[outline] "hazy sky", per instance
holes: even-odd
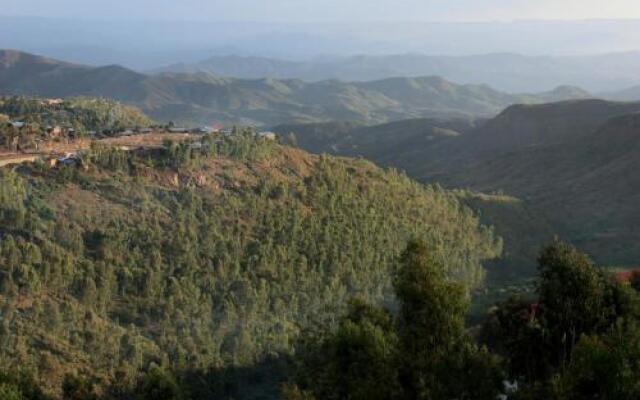
[[[224,21],[395,21],[406,20],[449,21],[473,21],[545,19],[640,18],[640,0],[54,0],[1,0],[2,6],[0,13],[6,15],[18,15],[120,19],[143,18]]]

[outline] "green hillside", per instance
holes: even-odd
[[[297,124],[283,124],[272,128],[272,131],[276,133],[284,140],[302,148],[307,149],[316,153],[329,153],[333,151],[332,148],[339,146],[352,132],[358,128],[367,127],[367,125],[361,122],[327,122],[325,123]]]
[[[49,97],[94,96],[110,98],[139,106],[149,115],[159,120],[195,124],[219,124],[269,125],[342,121],[359,121],[371,124],[411,118],[442,116],[495,115],[506,106],[516,103],[538,103],[551,99],[584,98],[586,94],[578,90],[563,90],[535,95],[503,93],[482,85],[458,85],[437,77],[395,78],[369,82],[347,82],[331,80],[310,83],[297,80],[278,80],[269,78],[253,80],[222,78],[205,72],[146,75],[117,66],[91,67],[65,63],[24,53],[0,50],[0,92],[8,94],[25,94]]]
[[[101,98],[77,97],[62,99],[48,99],[18,96],[0,98],[0,114],[4,114],[12,120],[35,124],[42,127],[51,126],[69,127],[81,131],[96,131],[120,129],[139,127],[148,127],[154,122],[137,108],[106,99]]]
[[[294,140],[298,146],[316,153],[337,153],[363,156],[375,161],[380,165],[392,165],[399,159],[405,159],[412,153],[419,157],[421,152],[426,148],[433,146],[442,141],[468,133],[484,122],[481,118],[421,118],[397,121],[384,124],[370,126],[351,122],[292,125],[281,125],[274,127],[273,131],[279,134],[283,140]]]
[[[541,247],[551,243],[558,232],[557,228],[547,219],[546,215],[527,202],[512,196],[501,194],[487,194],[464,190],[455,190],[460,202],[475,211],[480,219],[481,223],[490,225],[494,227],[495,234],[502,238],[504,242],[503,246],[504,250],[500,258],[484,263],[487,270],[487,284],[493,291],[502,291],[508,283],[518,284],[531,278],[536,262]],[[483,316],[487,308],[493,304],[482,304],[484,298],[479,298],[474,305],[479,308],[478,314],[473,317]]]
[[[504,193],[520,200],[504,202],[488,195],[482,202],[474,201],[468,204],[482,213],[485,223],[492,225],[506,238],[505,249],[506,262],[512,271],[533,271],[537,249],[555,235],[568,239],[594,255],[599,263],[635,266],[640,258],[640,248],[634,245],[640,238],[635,227],[639,224],[637,210],[640,182],[636,182],[637,157],[632,154],[640,143],[638,119],[640,103],[609,102],[600,100],[583,100],[537,105],[516,105],[508,108],[491,120],[462,123],[455,120],[420,120],[399,121],[388,125],[354,128],[335,136],[325,133],[319,136],[329,139],[316,148],[313,137],[318,134],[303,127],[289,127],[285,130],[297,134],[298,142],[309,151],[365,157],[383,166],[392,166],[406,171],[409,176],[427,183],[437,182],[449,188],[462,188],[481,193]],[[518,258],[509,260],[509,254]]]
[[[207,389],[213,398],[259,398],[252,390],[259,386],[261,395],[277,393],[277,362],[290,352],[301,330],[316,327],[331,328],[351,297],[357,295],[376,304],[394,304],[391,280],[398,256],[410,238],[424,240],[446,267],[446,275],[470,287],[481,283],[484,275],[481,263],[499,255],[501,243],[453,193],[417,183],[392,170],[383,171],[367,161],[312,155],[246,133],[226,139],[205,138],[203,146],[169,145],[162,150],[134,154],[94,146],[79,165],[53,169],[36,164],[0,170],[0,309],[2,313],[0,364],[34,369],[38,381],[51,393],[58,393],[66,373],[104,393],[124,393],[134,389],[138,375],[159,365],[198,382],[190,386]],[[271,363],[262,379],[243,372],[264,363]],[[243,386],[242,379],[259,379]]]

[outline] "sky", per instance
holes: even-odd
[[[394,22],[399,21],[499,21],[542,19],[595,19],[640,18],[640,0],[634,0],[107,0],[0,0],[2,15],[115,19],[154,19],[177,20],[282,22],[287,21],[330,22],[380,21]]]

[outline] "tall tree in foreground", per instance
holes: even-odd
[[[605,334],[597,335],[583,336],[576,345],[573,351],[571,362],[554,383],[554,398],[558,400],[594,400],[598,399],[613,400],[634,400],[640,398],[640,330],[637,323],[629,321],[620,321]]]
[[[469,303],[466,289],[459,284],[445,280],[443,263],[434,257],[422,243],[411,242],[401,257],[401,265],[394,286],[400,305],[399,321],[398,321],[402,352],[406,357],[400,362],[401,379],[407,398],[418,399],[442,398],[447,392],[449,367],[454,358],[466,344],[464,318]]]
[[[371,400],[399,399],[399,386],[397,374],[398,340],[391,314],[387,310],[372,306],[361,300],[355,299],[350,302],[348,313],[341,321],[336,331],[319,341],[307,341],[301,348],[301,363],[298,376],[298,382],[307,392],[295,387],[284,387],[283,396],[288,400],[293,400],[301,398]]]
[[[468,290],[460,284],[446,278],[444,261],[428,250],[425,244],[411,241],[401,258],[400,268],[394,284],[396,294],[401,307],[398,320],[401,354],[399,366],[401,383],[407,399],[445,399],[456,398],[493,399],[499,392],[502,382],[498,361],[483,349],[478,349],[469,336],[465,327],[465,317],[468,311],[469,299]]]
[[[341,323],[337,330],[318,342],[302,347],[301,375],[297,381],[299,387],[287,386],[283,392],[285,399],[292,400],[304,398],[327,399],[426,399],[430,400],[451,399],[495,399],[502,386],[502,375],[499,360],[474,344],[466,331],[464,320],[469,304],[467,288],[446,278],[444,263],[429,252],[425,243],[411,242],[402,255],[394,285],[400,309],[394,319],[388,311],[357,301],[352,302],[348,316]]]
[[[494,350],[509,359],[509,376],[520,383],[519,399],[636,399],[640,391],[640,376],[636,372],[640,364],[640,344],[637,325],[640,312],[640,295],[629,285],[617,283],[605,270],[599,268],[585,255],[567,243],[556,241],[541,251],[539,262],[538,300],[511,299],[497,307],[484,326],[484,335]]]
[[[557,241],[543,250],[539,258],[539,283],[538,287],[540,312],[549,342],[551,352],[554,356],[553,364],[557,366],[564,365],[569,359],[573,348],[583,334],[591,334],[601,332],[610,326],[616,317],[611,281],[595,265],[588,256],[578,251],[575,247],[561,241]]]

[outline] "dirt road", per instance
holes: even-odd
[[[109,146],[119,147],[132,149],[145,148],[158,148],[163,146],[165,140],[171,140],[174,142],[181,142],[187,140],[195,140],[201,138],[202,135],[186,133],[181,134],[171,133],[151,133],[149,134],[143,134],[92,140],[88,139],[79,139],[74,141],[64,142],[49,142],[43,143],[38,151],[28,152],[0,152],[0,167],[20,164],[24,162],[34,162],[40,159],[45,159],[62,156],[71,153],[75,153],[90,148],[92,142],[98,143]]]

